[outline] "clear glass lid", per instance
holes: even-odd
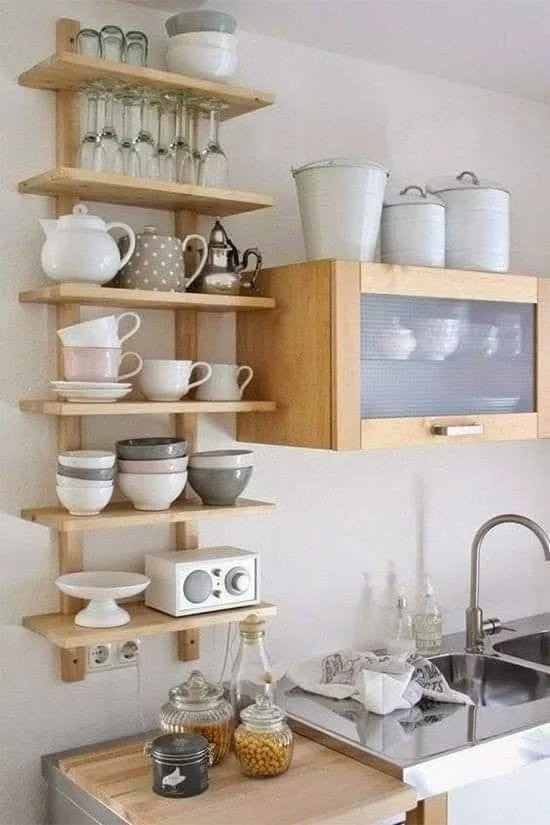
[[[268,730],[278,727],[285,718],[285,715],[281,708],[274,704],[265,695],[261,694],[256,697],[254,704],[248,706],[241,711],[241,718],[244,723],[256,728]]]
[[[193,670],[188,679],[177,686],[169,690],[169,697],[171,702],[179,708],[194,710],[213,707],[219,703],[223,696],[223,688],[218,685],[208,682],[199,670]]]

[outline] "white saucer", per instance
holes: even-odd
[[[123,388],[131,388],[133,384],[126,382],[82,382],[58,380],[52,380],[50,383],[53,388],[60,389],[68,389],[75,390],[79,389],[86,390],[107,390]]]
[[[62,398],[70,402],[105,403],[114,402],[128,395],[132,390],[132,386],[124,387],[116,386],[111,389],[90,389],[68,388],[58,388],[52,387],[53,391]]]

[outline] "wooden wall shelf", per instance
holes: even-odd
[[[73,533],[95,530],[116,529],[124,527],[140,527],[146,525],[176,524],[193,521],[198,519],[223,518],[234,516],[253,515],[268,511],[275,507],[272,503],[241,498],[233,506],[210,506],[184,500],[174,503],[168,510],[158,511],[137,511],[130,502],[113,503],[97,515],[83,516],[74,516],[62,507],[25,508],[20,512],[23,519],[57,530],[62,533]]]
[[[166,634],[241,621],[252,613],[264,616],[271,616],[276,614],[276,605],[265,602],[255,605],[176,618],[147,607],[143,602],[126,603],[124,607],[131,615],[131,622],[121,627],[107,628],[86,628],[75,625],[73,615],[55,613],[23,617],[22,622],[26,628],[44,637],[57,646],[64,649],[74,649],[112,641]]]
[[[19,77],[19,84],[28,87],[47,90],[75,91],[93,82],[107,80],[134,86],[145,86],[163,91],[186,92],[212,100],[218,100],[224,102],[227,108],[222,111],[222,119],[228,119],[266,107],[274,103],[274,95],[270,93],[219,83],[148,67],[142,67],[96,58],[67,51],[61,51],[22,73]]]
[[[194,401],[161,402],[141,401],[120,401],[112,403],[86,403],[68,402],[46,399],[22,400],[19,405],[22,412],[39,413],[60,416],[136,415],[180,414],[259,412],[269,412],[277,410],[275,402],[267,401],[226,401],[222,402]]]
[[[70,283],[66,282],[19,293],[19,301],[23,303],[64,304],[151,309],[198,310],[213,312],[228,312],[262,310],[275,309],[275,299],[268,297],[257,297],[253,294],[249,295],[220,295],[185,292],[164,292],[149,290],[115,288],[85,283]]]
[[[223,189],[215,189],[194,185],[171,183],[155,179],[131,177],[120,174],[97,172],[69,166],[60,166],[20,182],[18,188],[21,193],[51,196],[67,196],[83,200],[176,211],[182,210],[217,217],[239,214],[273,206],[274,200],[271,196]]]

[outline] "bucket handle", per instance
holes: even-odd
[[[465,176],[469,176],[474,186],[479,186],[480,183],[479,179],[475,173],[470,171],[466,170],[457,175],[456,179],[462,182]]]

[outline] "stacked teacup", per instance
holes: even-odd
[[[56,482],[56,488],[57,496],[62,505],[73,515],[96,515],[109,503],[113,494],[116,455],[112,452],[96,450],[76,450],[74,451],[61,451],[58,455]]]
[[[174,437],[147,437],[122,440],[115,443],[118,460],[118,482],[121,492],[132,502],[135,509],[149,511],[166,510],[183,493],[187,480],[187,442]]]
[[[119,315],[106,316],[60,329],[57,333],[63,344],[62,351],[65,381],[51,381],[52,389],[59,395],[69,401],[107,402],[119,400],[132,390],[132,384],[123,381],[137,374],[142,369],[143,360],[139,354],[134,352],[122,352],[122,344],[139,329],[141,322],[140,316],[132,312],[126,312]],[[135,361],[134,368],[127,372],[121,374],[121,365],[127,357]],[[120,329],[121,323],[127,318],[133,319],[133,325],[125,334],[121,334]]]

